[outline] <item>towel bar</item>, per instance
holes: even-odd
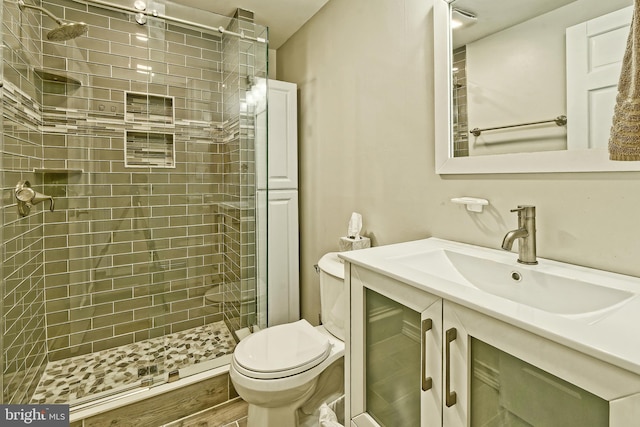
[[[554,119],[541,121],[518,124],[497,127],[487,128],[483,129],[475,128],[469,131],[471,133],[476,137],[480,136],[482,132],[487,131],[503,129],[517,127],[539,124],[555,122],[556,126],[563,126],[567,124],[567,117],[564,115],[560,115]]]

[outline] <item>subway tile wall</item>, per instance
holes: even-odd
[[[35,14],[19,13],[17,6],[5,2],[3,24],[5,44],[3,105],[5,116],[2,156],[3,192],[3,278],[8,285],[3,295],[4,340],[2,349],[4,402],[23,402],[33,386],[28,373],[36,379],[46,358],[56,360],[168,334],[222,319],[233,329],[250,325],[255,317],[255,304],[241,304],[243,295],[255,296],[255,271],[254,199],[255,187],[251,125],[239,114],[246,72],[266,76],[266,48],[258,50],[258,66],[254,52],[240,52],[238,39],[174,25],[149,17],[146,26],[138,25],[131,14],[66,0],[51,0],[41,4],[57,16],[90,24],[88,35],[65,43],[42,42],[52,22]],[[171,135],[175,150],[175,166],[170,168],[124,167],[126,133]],[[28,178],[37,190],[55,197],[56,211],[45,211],[44,203],[34,207],[29,217],[19,219],[13,197],[13,182]],[[138,100],[144,93],[171,103],[170,119],[157,121],[157,116],[138,112],[127,115],[131,93]],[[227,292],[221,303],[208,303],[203,296],[207,292]]]
[[[31,215],[25,218],[18,217],[14,189],[19,180],[33,180],[33,175],[24,172],[42,167],[43,139],[40,129],[42,124],[41,94],[35,80],[31,79],[31,64],[37,63],[41,54],[38,43],[32,41],[40,36],[39,17],[32,15],[22,15],[16,5],[4,3],[2,32],[3,48],[2,75],[3,79],[2,106],[1,172],[2,192],[1,204],[2,222],[1,240],[2,272],[0,287],[2,291],[1,320],[2,331],[0,359],[2,363],[2,402],[24,402],[32,392],[46,362],[46,333],[44,287],[44,216],[40,207],[33,209]]]
[[[453,127],[454,157],[464,157],[469,156],[469,126],[468,121],[467,98],[466,58],[466,45],[457,49],[453,53]]]

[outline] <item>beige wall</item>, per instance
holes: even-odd
[[[434,173],[433,69],[432,0],[332,0],[278,51],[278,79],[299,84],[301,271],[301,304],[303,317],[317,323],[319,308],[318,278],[312,267],[323,253],[337,249],[337,239],[345,234],[351,211],[363,214],[364,234],[371,236],[375,246],[433,236],[497,248],[505,232],[516,226],[516,216],[508,211],[518,204],[535,204],[538,209],[538,253],[543,257],[640,276],[640,229],[638,220],[640,207],[640,173],[622,173],[440,176]],[[448,200],[457,196],[486,197],[492,204],[483,214],[473,214]]]

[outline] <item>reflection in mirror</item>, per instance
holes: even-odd
[[[451,3],[451,18],[459,18],[462,25],[452,30],[451,113],[451,155],[458,157],[591,149],[606,149],[623,53],[630,25],[632,0],[456,0]]]

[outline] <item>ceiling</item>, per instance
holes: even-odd
[[[471,25],[461,27],[453,31],[453,49],[509,27],[529,20],[535,17],[565,6],[579,0],[455,0],[451,7],[464,10],[477,16],[477,22]],[[632,5],[633,0],[594,0],[590,1],[580,0],[579,7],[588,9],[593,12],[592,16],[594,17]]]
[[[210,11],[223,16],[233,16],[237,8],[241,8],[254,12],[255,22],[269,28],[269,48],[277,49],[327,3],[329,0],[173,0],[178,4]]]
[[[456,0],[452,7],[456,9],[461,9],[477,16],[477,22],[467,27],[462,27],[454,31],[454,48],[455,48],[530,19],[566,5],[576,0],[538,0],[534,1],[528,0]]]

